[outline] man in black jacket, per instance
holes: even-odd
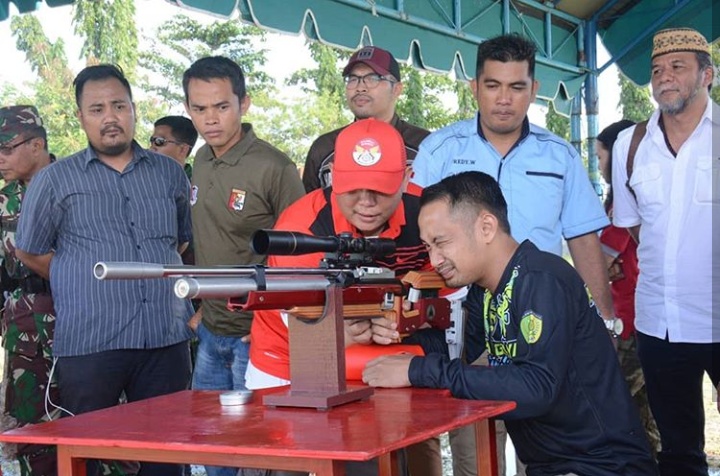
[[[366,46],[355,52],[351,57],[342,72],[346,87],[345,92],[348,107],[353,114],[356,120],[372,118],[389,123],[399,131],[405,144],[408,164],[411,164],[417,153],[420,142],[428,135],[429,131],[413,125],[399,118],[395,111],[396,103],[403,89],[399,64],[390,52],[374,46]],[[331,171],[334,154],[335,141],[340,132],[347,126],[343,127],[321,135],[312,144],[306,158],[302,179],[307,193],[319,188],[328,189],[331,184]]]
[[[471,309],[466,336],[467,361],[472,361],[487,349],[489,366],[470,366],[447,357],[443,339],[436,339],[427,331],[423,344],[427,357],[387,356],[371,361],[363,372],[363,380],[370,385],[380,387],[416,386],[448,389],[458,398],[517,401],[517,409],[504,416],[509,433],[529,476],[581,475],[586,476],[648,476],[658,474],[641,424],[624,381],[608,334],[584,283],[575,270],[561,258],[539,250],[529,241],[519,244],[511,237],[506,204],[497,182],[483,172],[465,172],[445,179],[423,191],[419,221],[421,236],[436,270],[451,288],[472,284],[471,293],[480,293],[479,309]]]

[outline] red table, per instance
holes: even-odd
[[[446,390],[407,389],[379,389],[367,400],[340,406],[326,411],[298,408],[275,408],[262,406],[257,391],[252,404],[222,407],[219,403],[219,392],[203,391],[185,391],[9,431],[0,435],[1,442],[51,444],[58,445],[58,472],[64,476],[85,476],[85,458],[91,458],[264,468],[313,472],[320,476],[344,475],[343,460],[361,461],[379,457],[380,475],[387,476],[393,473],[394,451],[462,426],[475,424],[478,437],[478,476],[495,476],[497,472],[493,418],[514,408],[515,402],[475,401],[452,398]]]

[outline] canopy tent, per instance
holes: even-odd
[[[637,85],[649,82],[650,55],[653,32],[664,27],[691,26],[713,41],[720,36],[720,28],[712,24],[712,11],[720,6],[719,0],[509,0],[167,0],[171,4],[228,18],[238,14],[241,20],[267,29],[290,33],[303,33],[310,38],[349,49],[368,44],[379,45],[390,50],[399,59],[404,59],[421,68],[439,71],[454,71],[460,77],[474,77],[476,46],[485,39],[505,32],[519,32],[533,39],[538,48],[536,76],[541,82],[540,99],[554,101],[556,109],[572,113],[571,127],[572,141],[579,148],[582,104],[580,97],[584,98],[588,124],[589,172],[594,183],[599,183],[594,152],[598,106],[597,75],[614,62]],[[15,4],[20,12],[32,12],[40,2],[36,0],[0,0],[0,22],[9,15],[9,3]],[[612,57],[605,65],[597,65],[597,40],[599,36]],[[44,0],[50,6],[71,4],[74,0]]]
[[[649,82],[649,57],[652,33],[658,29],[670,26],[691,26],[713,40],[718,37],[720,28],[712,28],[712,10],[720,5],[720,0],[545,0],[393,0],[166,0],[171,4],[227,18],[238,14],[242,20],[270,30],[293,33],[305,33],[309,38],[353,50],[362,44],[376,44],[388,49],[399,59],[406,59],[419,68],[445,72],[453,70],[461,77],[474,77],[476,45],[485,39],[506,32],[521,32],[534,40],[538,47],[538,78],[541,82],[540,98],[568,100],[577,94],[588,74],[598,74],[614,61],[630,79],[639,84]],[[10,2],[22,13],[35,10],[40,0],[0,0],[0,21],[8,18]],[[590,64],[595,55],[595,33],[599,35],[612,58],[606,65]],[[71,4],[75,0],[44,0],[50,7]]]

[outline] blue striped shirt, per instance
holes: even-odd
[[[133,158],[121,174],[100,161],[91,147],[42,169],[33,177],[25,197],[17,234],[17,247],[28,253],[39,255],[55,252],[50,264],[50,277],[57,318],[53,349],[55,356],[79,356],[108,350],[161,348],[189,339],[193,334],[186,323],[192,313],[190,301],[177,299],[172,292],[173,281],[169,279],[99,281],[93,277],[93,266],[99,261],[131,261],[170,264],[182,264],[177,245],[189,241],[191,233],[188,180],[180,166],[170,158],[148,151],[133,142]]]

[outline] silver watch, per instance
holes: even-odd
[[[619,337],[622,333],[624,328],[623,321],[616,317],[609,319],[603,319],[606,328],[612,335],[615,338]]]

